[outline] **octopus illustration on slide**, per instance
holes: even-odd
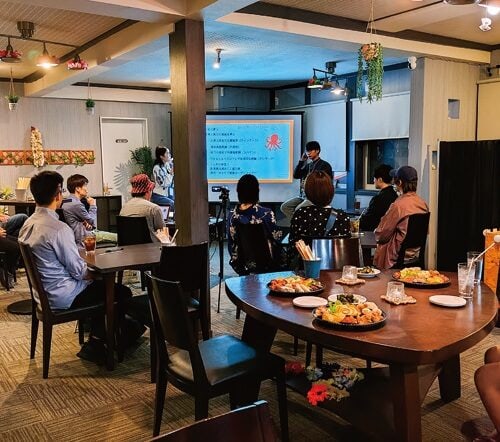
[[[271,151],[276,150],[281,148],[281,140],[278,135],[279,134],[272,134],[272,135],[266,138],[266,148]]]

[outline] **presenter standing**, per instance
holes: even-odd
[[[320,144],[316,141],[309,141],[305,147],[305,151],[294,170],[293,178],[300,179],[300,192],[299,196],[290,199],[284,202],[281,206],[281,211],[290,221],[296,209],[313,204],[305,197],[304,190],[304,186],[305,180],[310,173],[314,171],[322,171],[329,175],[333,182],[333,171],[331,166],[327,161],[320,159],[320,153],[321,149]]]
[[[174,203],[173,199],[168,197],[168,191],[173,182],[173,162],[169,151],[166,147],[158,146],[156,149],[155,154],[156,158],[153,170],[153,180],[155,184],[151,199],[152,202],[160,206],[170,206],[173,211]]]

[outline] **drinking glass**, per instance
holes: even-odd
[[[476,264],[472,264],[472,268],[466,263],[458,263],[457,270],[459,293],[463,298],[471,298],[472,296],[474,282],[475,268]]]
[[[404,283],[391,281],[392,282],[388,282],[387,287],[386,296],[391,299],[402,301],[405,295]]]
[[[359,218],[351,218],[350,221],[350,226],[351,234],[354,235],[358,235],[359,233]]]
[[[482,275],[483,267],[483,257],[481,257],[481,258],[475,261],[475,265],[474,284],[480,284]],[[481,252],[475,251],[470,251],[468,252],[467,253],[467,263],[468,265],[481,254]]]
[[[88,233],[83,240],[83,244],[85,248],[86,255],[92,254],[95,252],[96,246],[96,237],[95,233]]]
[[[357,267],[355,266],[345,265],[347,266],[343,266],[343,268],[342,279],[348,281],[355,281],[357,278]]]
[[[308,278],[312,278],[316,279],[319,278],[320,274],[321,264],[321,258],[315,258],[317,259],[309,260],[303,260],[304,264],[304,269],[305,277]]]

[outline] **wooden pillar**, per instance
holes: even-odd
[[[175,184],[175,212],[176,226],[180,229],[177,238],[179,244],[185,245],[208,240],[208,194],[206,166],[205,119],[206,110],[205,97],[205,75],[204,28],[203,21],[183,20],[175,24],[175,31],[169,36],[172,103],[172,145],[175,152],[174,180]]]

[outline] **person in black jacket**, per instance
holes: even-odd
[[[377,167],[374,172],[374,183],[376,188],[381,191],[371,199],[369,206],[365,209],[360,218],[360,230],[365,231],[373,231],[378,225],[382,217],[387,211],[390,205],[395,201],[398,196],[392,185],[392,178],[390,174],[392,167],[386,164],[382,164]]]
[[[305,180],[310,173],[314,171],[318,171],[325,172],[333,180],[333,171],[331,166],[328,162],[321,159],[320,154],[321,149],[320,144],[316,141],[309,141],[305,147],[305,151],[294,170],[293,178],[300,179],[300,195],[286,201],[282,204],[280,209],[288,219],[291,219],[296,209],[313,204],[304,196],[304,186]]]

